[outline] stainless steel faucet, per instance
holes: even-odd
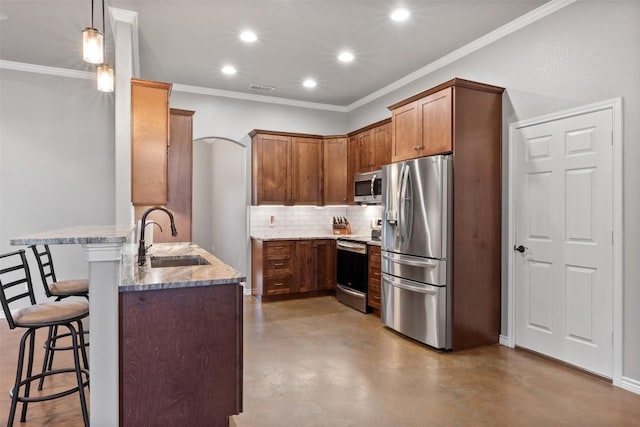
[[[139,266],[144,266],[146,259],[146,250],[149,248],[145,246],[145,235],[146,219],[149,214],[150,213],[155,210],[160,210],[165,212],[169,216],[171,229],[171,233],[174,237],[178,235],[177,228],[176,230],[173,214],[169,210],[163,207],[159,206],[155,206],[147,209],[143,214],[141,220],[141,229],[139,242],[138,255],[138,262]]]

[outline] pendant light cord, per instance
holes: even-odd
[[[104,47],[105,45],[104,49],[106,52],[106,37],[105,18],[105,11],[104,0],[102,0],[102,16],[103,32],[104,42],[105,40]]]
[[[94,28],[94,0],[92,0],[91,3],[91,28]]]

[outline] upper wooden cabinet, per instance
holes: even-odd
[[[252,138],[252,204],[279,204],[284,205],[299,204],[322,205],[322,162],[323,154],[321,137],[263,131],[252,131],[250,134]]]
[[[352,143],[355,144],[354,150],[355,158],[355,169],[354,173],[361,173],[379,170],[384,165],[390,163],[391,158],[390,147],[391,147],[389,118],[356,131],[350,134]]]
[[[462,127],[469,128],[468,124],[473,118],[468,114],[461,116],[459,112],[483,108],[483,103],[478,101],[479,97],[471,97],[466,95],[469,90],[493,94],[501,94],[502,88],[461,79],[453,79],[389,107],[392,112],[391,160],[394,162],[431,155],[454,152],[455,148],[456,135],[457,129]]]
[[[290,204],[291,200],[291,138],[287,136],[268,134],[254,134],[252,138],[252,169],[253,173],[252,184],[252,204]]]
[[[292,146],[292,203],[302,205],[322,205],[322,187],[323,165],[323,152],[322,139],[310,138],[293,137],[291,142]]]
[[[131,187],[132,201],[133,205],[165,205],[168,199],[167,186],[168,179],[167,170],[168,166],[169,122],[169,97],[172,85],[167,83],[131,79],[131,113],[132,135],[131,143],[132,151]]]
[[[347,204],[348,183],[347,179],[348,169],[348,138],[344,137],[338,137],[334,138],[325,138],[323,142],[324,143],[323,152],[323,181],[324,205]]]

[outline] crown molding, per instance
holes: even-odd
[[[393,83],[374,92],[347,106],[346,109],[350,112],[372,101],[390,93],[408,84],[485,47],[504,37],[529,25],[573,3],[578,0],[551,0],[551,1],[504,25],[448,54],[429,64],[401,78]]]
[[[338,112],[348,112],[347,107],[335,105],[311,102],[261,95],[252,94],[241,92],[231,91],[179,84],[173,84],[173,91],[214,96],[259,102],[284,105],[297,107],[314,109]]]
[[[87,79],[95,79],[95,73],[91,72],[54,67],[16,62],[3,60],[0,60],[0,69],[6,69],[27,72],[74,78]]]

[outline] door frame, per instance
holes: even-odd
[[[598,111],[612,110],[612,147],[612,160],[613,210],[612,214],[613,226],[613,255],[612,270],[613,292],[613,317],[612,321],[613,333],[613,352],[612,381],[614,385],[621,386],[623,381],[622,376],[623,328],[623,157],[622,153],[623,129],[623,101],[622,96],[608,100],[566,110],[520,121],[509,124],[509,139],[508,146],[509,154],[507,191],[508,225],[507,238],[505,250],[507,255],[507,295],[508,299],[507,314],[507,337],[501,337],[501,344],[511,347],[515,347],[515,318],[516,312],[515,299],[515,257],[513,249],[515,242],[515,178],[516,174],[514,167],[516,161],[515,152],[516,132],[522,128]]]

